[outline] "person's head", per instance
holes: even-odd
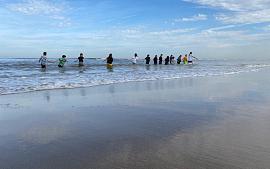
[[[157,55],[154,56],[157,57]]]
[[[151,55],[147,54],[147,58],[148,57]]]
[[[169,56],[166,57],[169,58]]]
[[[80,56],[83,57],[83,53],[80,53]]]
[[[169,56],[172,57],[173,57],[173,55]]]
[[[136,52],[134,55],[136,58],[138,56]]]
[[[187,57],[187,54],[185,54],[185,57]]]
[[[62,58],[66,58],[66,55],[62,55]]]
[[[181,57],[182,57],[182,55],[178,56]]]
[[[192,52],[189,53],[192,54]]]
[[[159,55],[162,57],[163,55],[164,54]]]
[[[112,53],[111,54],[110,52],[109,57],[112,57]]]
[[[47,54],[47,52],[43,52],[43,56],[46,56]]]

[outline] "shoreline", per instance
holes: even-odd
[[[177,79],[193,77],[205,77],[224,76],[228,75],[262,70],[264,69],[268,69],[270,65],[251,62],[245,62],[247,64],[230,62],[224,63],[223,61],[217,62],[219,61],[208,63],[203,61],[198,64],[192,65],[149,65],[147,66],[142,63],[141,65],[130,65],[129,61],[120,61],[122,66],[116,66],[112,69],[107,69],[105,65],[95,66],[98,62],[88,67],[78,68],[68,66],[64,68],[53,67],[48,70],[44,71],[34,66],[32,62],[35,61],[24,61],[14,64],[9,60],[6,64],[2,63],[3,71],[0,75],[0,79],[2,82],[0,86],[0,94],[4,95],[37,91],[60,89],[66,89],[81,88],[104,85],[120,83],[125,83],[141,81],[163,80],[172,79]]]
[[[154,79],[138,80],[134,80],[122,82],[118,82],[105,84],[98,84],[90,86],[72,87],[68,88],[68,87],[59,88],[47,89],[34,90],[30,91],[25,91],[10,93],[0,94],[0,98],[2,96],[13,95],[29,93],[39,92],[46,91],[63,90],[81,89],[97,87],[102,86],[114,85],[121,84],[138,83],[150,82],[159,81],[163,81],[178,80],[185,79],[202,78],[207,78],[214,77],[212,78],[219,77],[235,76],[237,75],[250,73],[255,72],[266,71],[264,70],[257,70],[255,71],[241,72],[225,73],[222,75],[200,75],[184,77],[180,77],[159,79]]]

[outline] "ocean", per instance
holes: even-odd
[[[115,59],[113,69],[108,69],[105,62],[101,59],[85,59],[85,67],[78,67],[78,63],[75,58],[69,59],[64,68],[58,68],[58,64],[57,59],[50,59],[55,63],[49,63],[46,70],[40,68],[39,58],[15,58],[2,59],[0,61],[0,95],[4,95],[27,92],[56,89],[72,88],[89,87],[93,86],[136,81],[143,81],[165,79],[173,79],[193,77],[214,76],[222,76],[261,70],[270,66],[268,63],[261,61],[245,61],[241,60],[237,61],[235,60],[231,61],[225,60],[202,60],[198,61],[193,65],[153,65],[153,62],[149,66],[144,64],[144,60],[140,60],[137,65],[133,65],[129,59]]]

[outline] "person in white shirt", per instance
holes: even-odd
[[[191,54],[193,53],[191,51],[190,54],[189,54],[187,59],[189,64],[193,64],[193,58],[199,60]]]
[[[132,57],[132,62],[133,64],[137,64],[138,57],[137,53],[135,53],[133,59]]]
[[[39,61],[41,65],[42,66],[40,67],[45,69],[47,65],[47,52],[43,52],[43,54],[40,58]]]

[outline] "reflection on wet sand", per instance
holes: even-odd
[[[11,103],[21,106],[16,110],[8,106],[0,106],[0,168],[34,168],[66,169],[81,168],[144,168],[186,168],[190,169],[219,168],[229,169],[248,168],[270,168],[270,137],[269,130],[270,122],[269,105],[270,101],[269,88],[264,85],[268,80],[257,78],[258,83],[242,84],[247,80],[243,79],[255,76],[247,75],[241,79],[224,77],[219,79],[209,81],[204,78],[200,79],[186,79],[171,81],[152,81],[140,83],[134,83],[68,90],[48,91],[0,97],[0,102],[4,105]],[[229,80],[234,86],[234,91],[219,90],[225,89]]]

